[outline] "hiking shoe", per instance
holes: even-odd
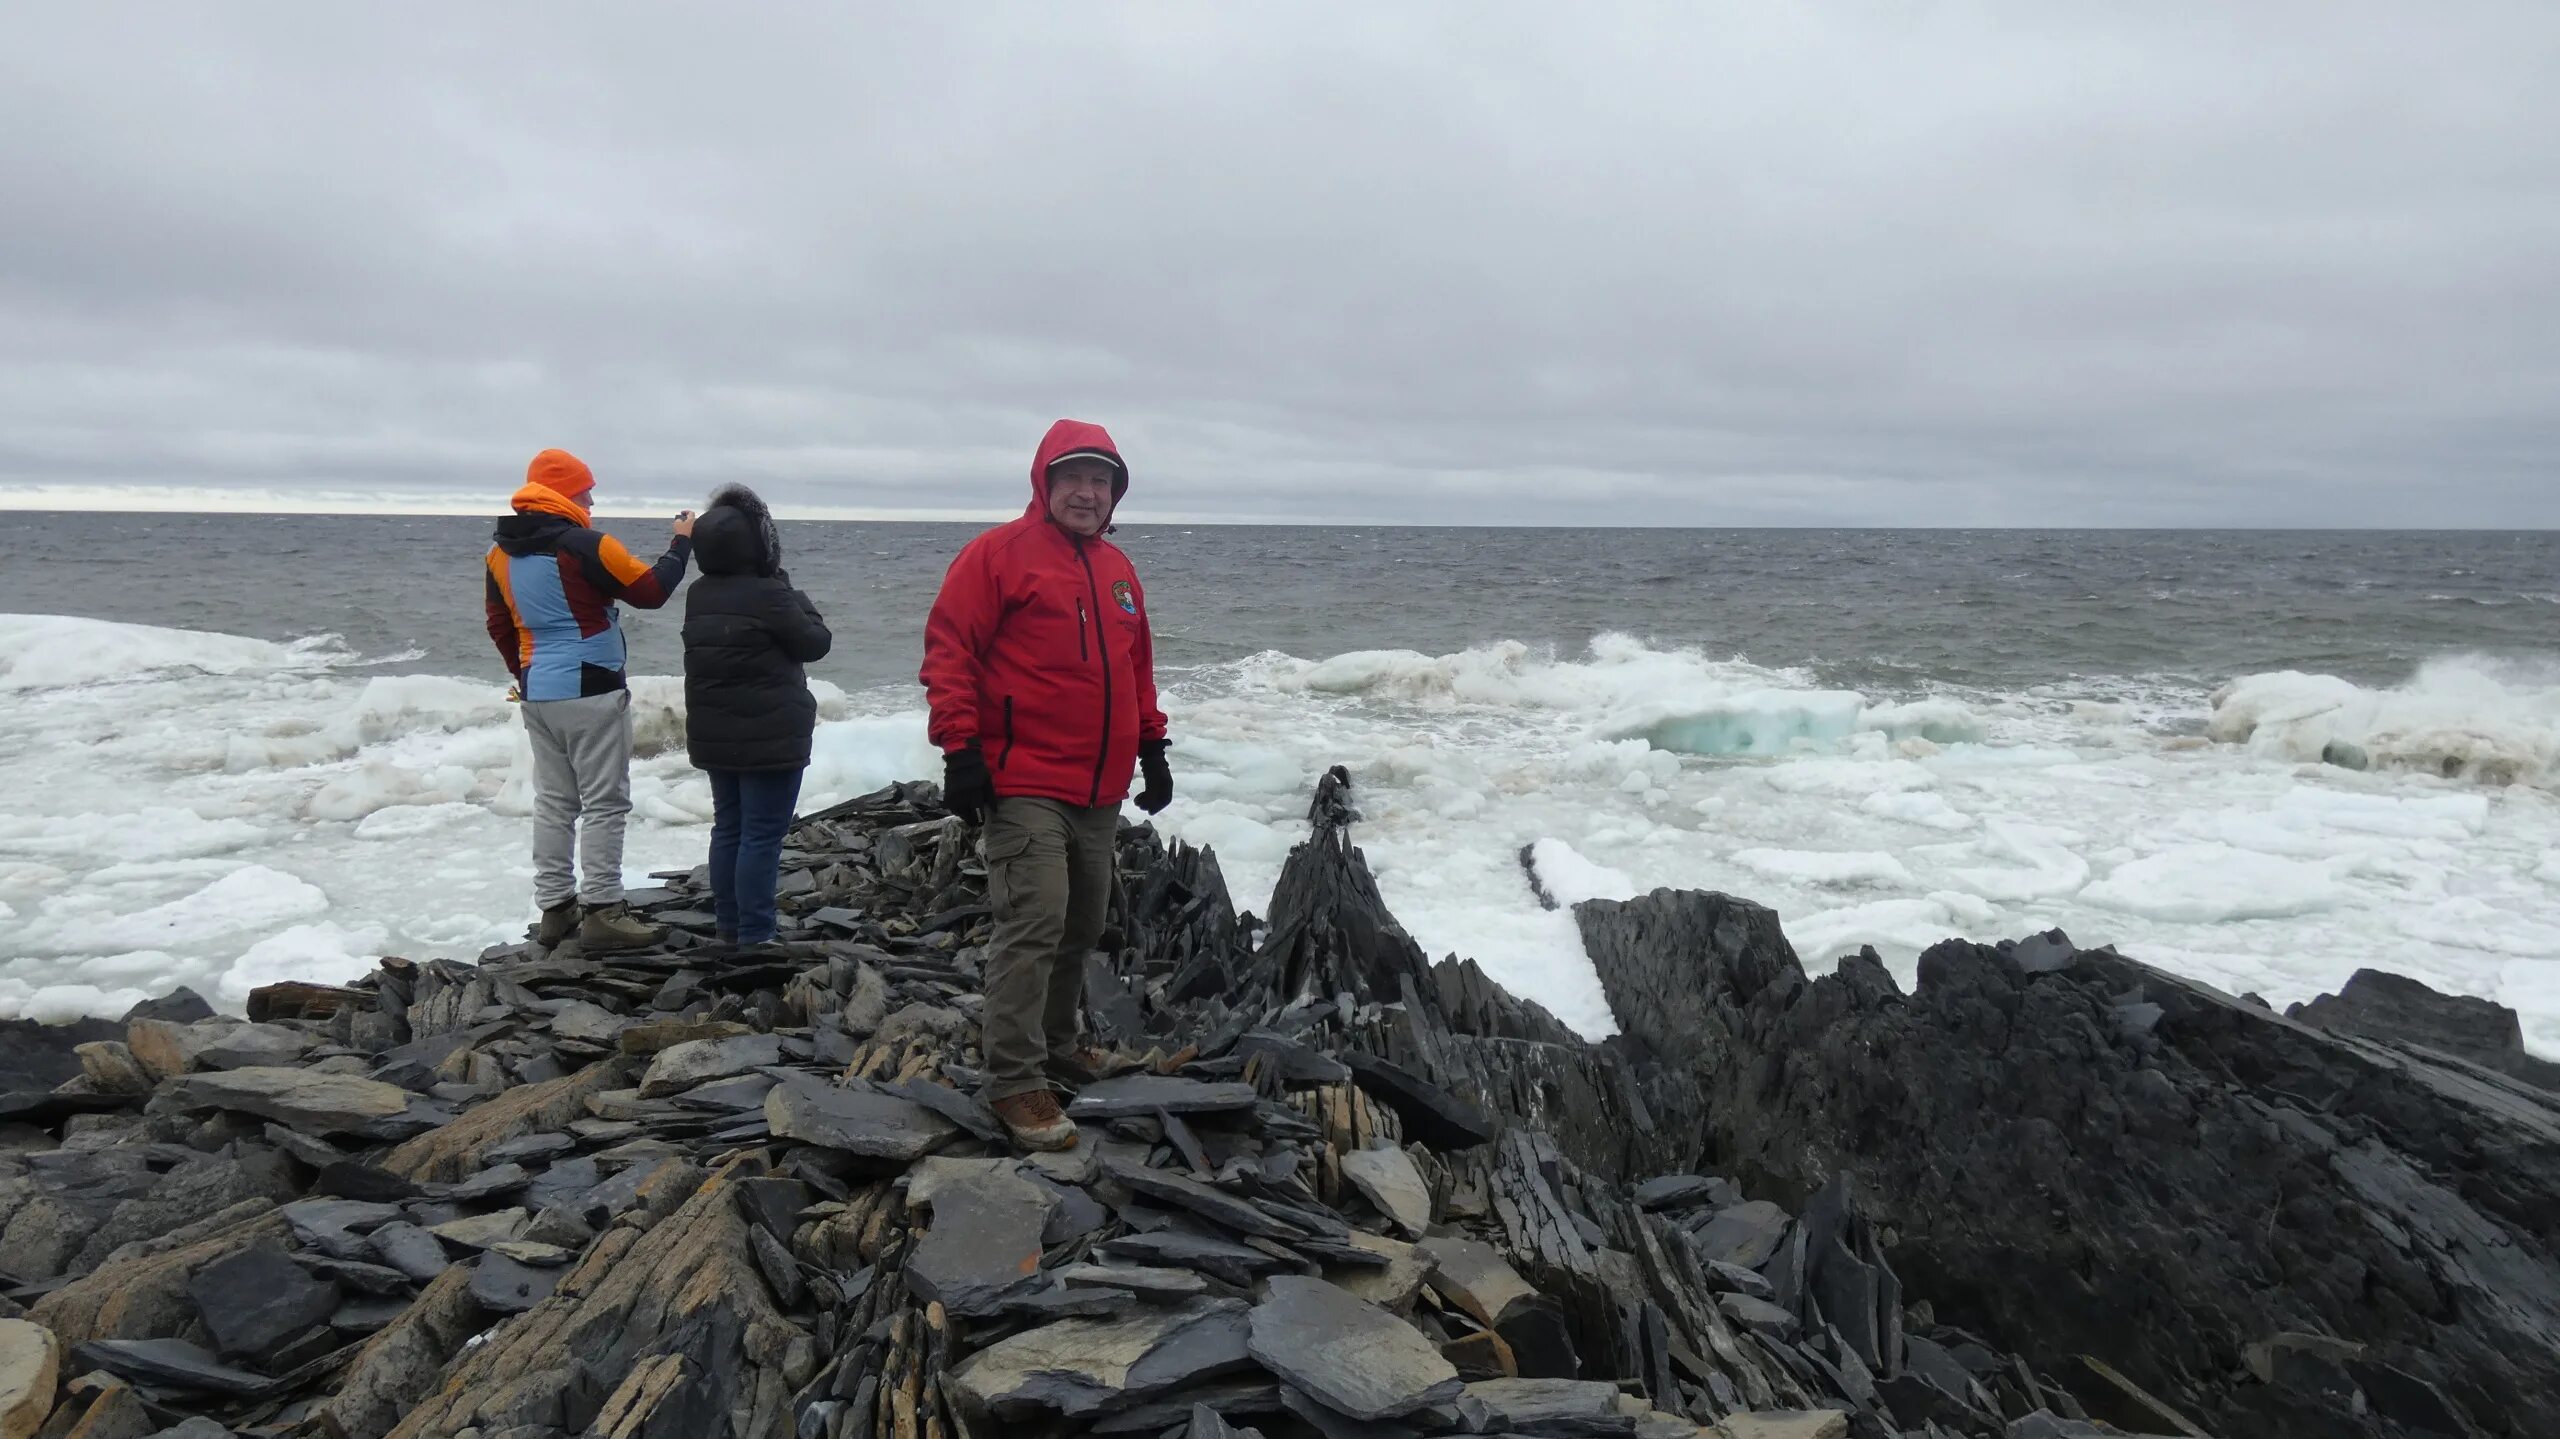
[[[540,920],[533,936],[535,943],[545,948],[555,948],[576,933],[583,912],[579,903],[573,899],[541,911]]]
[[[661,937],[661,931],[639,920],[623,901],[588,909],[578,925],[578,936],[583,947],[592,950],[609,950],[641,947],[656,943]]]
[[[1050,1056],[1045,1066],[1048,1077],[1076,1089],[1125,1072],[1135,1067],[1134,1061],[1092,1046],[1081,1046],[1063,1054]]]
[[[993,1101],[991,1107],[1017,1145],[1032,1152],[1059,1152],[1075,1148],[1079,1138],[1076,1128],[1065,1116],[1053,1094],[1046,1090],[1034,1090]]]

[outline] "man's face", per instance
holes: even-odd
[[[1060,463],[1050,469],[1048,485],[1048,511],[1051,518],[1075,534],[1088,537],[1100,534],[1108,524],[1113,506],[1114,468],[1105,461],[1091,458],[1079,458]]]

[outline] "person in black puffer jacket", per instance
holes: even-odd
[[[812,602],[787,579],[776,524],[762,499],[742,484],[718,490],[694,526],[693,546],[701,575],[688,591],[683,636],[689,758],[711,778],[715,811],[709,861],[716,921],[722,940],[742,946],[772,942],[777,934],[776,896],[780,850],[810,757],[816,710],[802,667],[827,655],[832,637]]]

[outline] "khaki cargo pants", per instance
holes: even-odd
[[[998,799],[984,829],[983,846],[995,926],[985,967],[982,1043],[990,1102],[1049,1086],[1048,1061],[1070,1055],[1076,1044],[1084,961],[1105,928],[1116,866],[1117,807],[1080,807],[1045,798],[1009,797]]]

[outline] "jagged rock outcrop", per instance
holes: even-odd
[[[2511,1009],[2488,1000],[2438,993],[2418,980],[2382,971],[2360,968],[2337,993],[2288,1007],[2287,1016],[2321,1029],[2358,1035],[2463,1060],[2560,1094],[2560,1064],[2533,1056],[2524,1049],[2519,1016]]]
[[[1842,1177],[1853,1180],[1909,1292],[2020,1347],[2108,1413],[2158,1427],[2184,1421],[2230,1435],[2537,1435],[2560,1407],[2560,1115],[2549,1093],[2455,1058],[2306,1025],[2107,951],[2076,950],[2058,934],[1994,948],[1950,941],[1922,955],[1916,992],[1904,995],[1871,953],[1809,981],[1768,910],[1724,895],[1663,892],[1577,908],[1585,944],[1632,1039],[1685,1061],[1701,1092],[1713,1166],[1757,1192],[1793,1202]]]
[[[1808,985],[1763,913],[1638,909],[1610,963],[1628,1034],[1593,1046],[1460,959],[1431,965],[1386,909],[1354,845],[1348,775],[1325,779],[1266,924],[1234,911],[1212,855],[1125,829],[1110,935],[1086,968],[1086,1023],[1115,1071],[1072,1097],[1081,1142],[1066,1155],[1014,1156],[974,1088],[988,906],[972,836],[924,785],[899,785],[803,819],[787,843],[781,948],[743,955],[717,945],[696,875],[632,895],[669,933],[658,946],[603,956],[504,945],[473,963],[388,959],[363,981],[260,990],[243,1025],[175,1001],[86,1046],[55,1086],[0,1096],[17,1129],[0,1171],[0,1418],[67,1439],[673,1438],[980,1439],[985,1435],[1628,1436],[1632,1439],[1972,1439],[2099,1435],[2091,1410],[2171,1433],[2187,1415],[2270,1419],[2262,1434],[2364,1405],[2361,1433],[2420,1434],[2431,1394],[2481,1415],[2532,1378],[2532,1355],[2455,1383],[2466,1348],[2423,1364],[2402,1336],[2325,1327],[2338,1276],[2247,1267],[2317,1261],[2299,1245],[2260,1253],[2222,1214],[2176,1229],[2174,1189],[2097,1203],[2075,1189],[2120,1172],[2136,1190],[2187,1169],[2048,1170],[2047,1213],[1931,1167],[1930,1120],[1984,1172],[2045,1156],[2112,1111],[2113,1133],[2157,1126],[2127,1099],[2173,1094],[2207,1121],[2197,1152],[2308,1165],[2300,1131],[2335,1135],[2327,1186],[2288,1178],[2284,1204],[2330,1203],[2336,1225],[2382,1213],[2465,1262],[2368,1280],[2414,1312],[2415,1283],[2472,1285],[2425,1320],[2469,1345],[2489,1304],[2532,1305],[2538,1249],[2469,1249],[2446,1193],[2484,1225],[2522,1226],[2542,1191],[2541,1151],[2469,1149],[2445,1083],[2529,1135],[2527,1089],[2482,1069],[2214,1006],[2056,945],[1963,961],[2034,978],[1952,984],[1972,1029],[1922,1016],[1865,964]],[[2023,1159],[1992,1154],[2001,1095],[1959,1118],[1932,1107],[1982,1074],[1955,1060],[2013,997],[2004,1042],[2035,1087]],[[2285,1318],[2222,1358],[2220,1329],[2172,1337],[2191,1301],[2216,1324]],[[2199,1258],[2237,1266],[2221,1299],[2179,1276]],[[2073,1249],[2053,1237],[2054,1217],[2124,1227]],[[1968,1199],[2025,1236],[1999,1255],[1990,1224],[1958,1222]],[[2290,1128],[2249,1141],[2247,1095]],[[2038,1282],[2071,1329],[2014,1298]],[[2295,1309],[2253,1308],[2264,1288],[2303,1290]],[[2455,1133],[2403,1143],[2398,1128],[2432,1121]],[[2221,1369],[2156,1364],[2186,1345]],[[2097,1254],[2140,1279],[2067,1268]]]

